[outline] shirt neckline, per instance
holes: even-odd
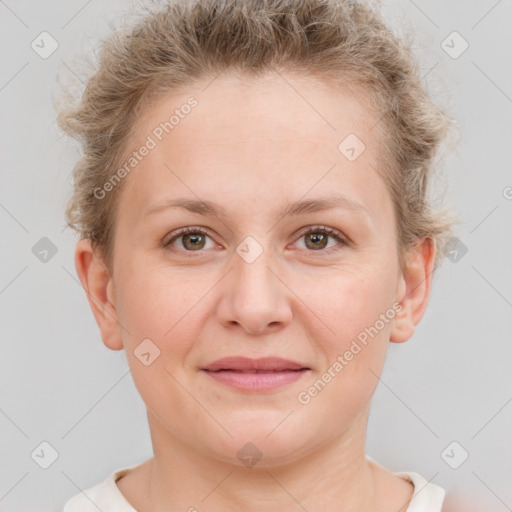
[[[445,496],[445,490],[441,487],[428,481],[421,475],[415,472],[408,472],[405,471],[393,473],[399,477],[413,485],[413,494],[405,512],[421,512],[425,510],[441,510],[441,506]],[[133,471],[137,467],[141,464],[134,464],[113,471],[107,480],[110,489],[127,510],[125,512],[138,512],[127,500],[115,482]],[[426,491],[429,493],[427,498],[419,502],[415,498]],[[376,463],[371,457],[372,462]]]

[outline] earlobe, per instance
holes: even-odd
[[[401,275],[397,290],[397,299],[402,307],[394,319],[389,341],[399,343],[404,342],[410,339],[416,327],[422,318],[426,310],[430,294],[432,275],[435,256],[435,244],[432,239],[426,238],[416,245],[407,256],[406,271]]]
[[[123,347],[119,324],[115,305],[113,289],[113,281],[103,260],[97,252],[93,249],[91,241],[87,239],[81,239],[77,244],[75,251],[75,266],[82,285],[86,293],[89,304],[99,328],[103,342],[109,348],[113,350],[121,350]]]

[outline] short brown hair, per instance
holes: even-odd
[[[427,196],[427,188],[433,169],[436,152],[449,127],[449,119],[431,100],[422,85],[418,67],[410,45],[393,34],[376,9],[364,4],[346,0],[171,0],[152,8],[143,4],[140,18],[111,34],[101,45],[98,64],[79,99],[59,104],[58,123],[63,130],[80,141],[83,154],[74,169],[74,192],[67,205],[66,214],[68,224],[99,249],[110,270],[116,199],[122,187],[117,187],[104,200],[97,200],[93,191],[105,183],[125,158],[126,143],[139,113],[156,95],[172,92],[229,69],[251,77],[275,69],[320,77],[334,84],[338,83],[361,88],[380,118],[378,129],[383,138],[382,173],[394,202],[401,269],[405,252],[421,239],[430,238],[436,243],[436,267],[442,255],[439,249],[450,235],[454,219],[447,208],[434,210]]]

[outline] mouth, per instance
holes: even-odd
[[[231,387],[240,391],[258,392],[271,391],[296,381],[311,369],[301,363],[281,358],[272,357],[257,359],[253,359],[242,357],[230,357],[217,360],[201,370],[217,382]]]
[[[301,370],[310,368],[301,363],[291,360],[275,357],[268,357],[255,359],[244,357],[227,357],[215,361],[202,369],[208,371],[218,371],[255,372],[275,372]]]
[[[248,373],[258,373],[263,374],[278,373],[290,371],[302,371],[302,367],[301,369],[289,370],[247,370],[227,369],[211,370],[207,370],[205,371],[224,372],[229,372]]]

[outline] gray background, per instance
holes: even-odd
[[[56,73],[65,66],[78,73],[74,59],[90,49],[108,30],[107,22],[131,5],[131,1],[0,1],[0,45],[1,171],[0,219],[2,234],[0,287],[2,356],[0,360],[1,397],[0,422],[1,430],[0,511],[59,510],[70,496],[96,483],[116,468],[145,461],[152,453],[144,405],[133,384],[124,353],[109,351],[103,344],[73,266],[74,234],[64,227],[63,209],[71,188],[70,172],[79,152],[57,129],[52,99],[58,92]],[[512,449],[510,439],[512,416],[511,328],[512,288],[510,219],[512,212],[511,142],[512,68],[510,60],[512,5],[510,0],[462,1],[383,1],[385,15],[396,31],[413,30],[425,85],[461,128],[459,145],[439,162],[444,177],[438,183],[463,219],[456,234],[468,251],[456,263],[447,259],[435,277],[430,306],[413,339],[402,345],[391,344],[387,363],[372,404],[367,447],[368,455],[395,471],[415,471],[449,490],[460,489],[483,501],[495,512],[512,510]],[[30,46],[42,31],[48,31],[60,46],[49,58],[43,60]],[[30,455],[45,440],[58,452],[58,459],[47,469],[42,469]],[[469,43],[469,48],[456,59],[448,55],[440,45],[455,30]],[[31,249],[45,236],[55,245],[58,253],[43,263]],[[451,468],[441,454],[453,440],[460,444],[447,452],[453,466],[466,450],[470,457],[457,469]],[[462,41],[452,38],[446,41],[458,51]]]

